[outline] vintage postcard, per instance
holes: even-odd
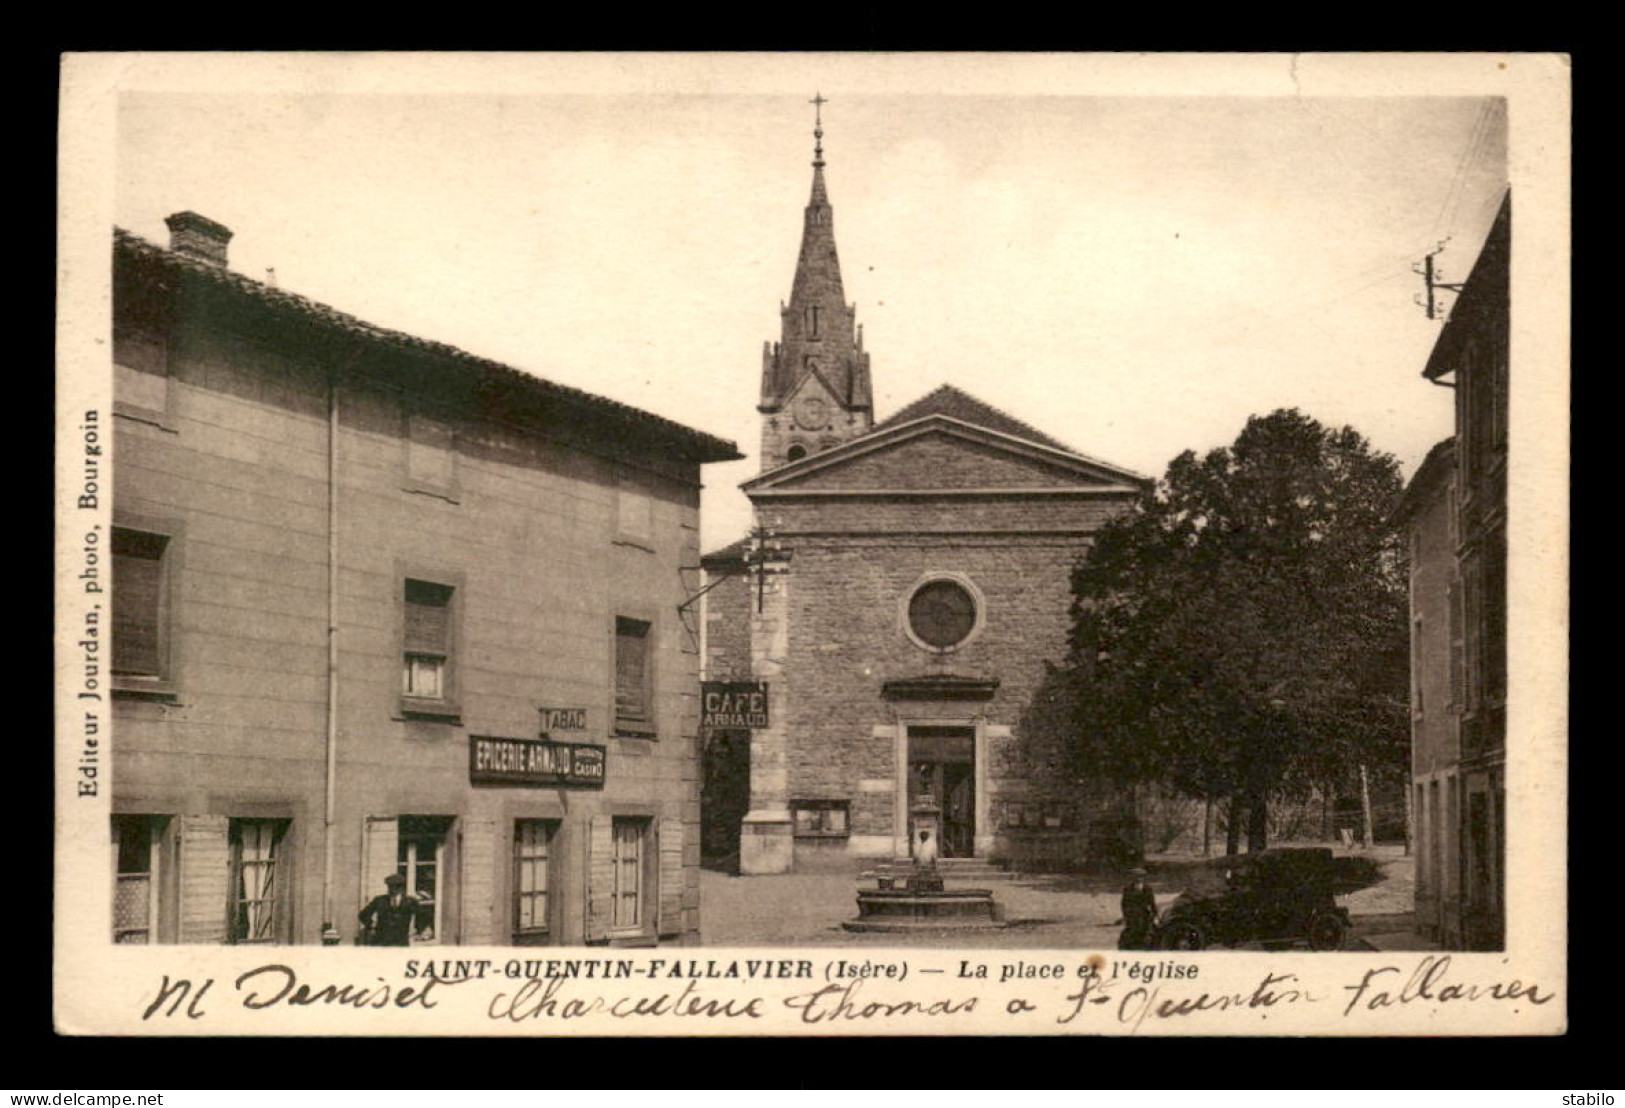
[[[1566,1031],[1569,58],[1552,55],[152,54],[68,54],[62,64],[57,493],[55,1025],[66,1035],[1554,1035]]]

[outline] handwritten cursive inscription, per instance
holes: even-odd
[[[853,1021],[914,1015],[948,1016],[975,1011],[979,999],[971,996],[920,1001],[912,1000],[879,1000],[859,1002],[858,997],[865,983],[861,978],[846,984],[827,985],[812,993],[795,995],[784,999],[782,1004],[797,1011],[802,1022],[810,1024],[836,1020]]]
[[[431,995],[437,986],[461,984],[461,980],[433,978],[420,986],[393,987],[381,977],[376,978],[378,985],[328,984],[313,987],[300,982],[293,968],[278,964],[268,964],[243,973],[235,980],[235,987],[241,994],[247,986],[248,992],[242,998],[242,1006],[252,1010],[267,1009],[283,1003],[292,1006],[307,1006],[319,1004],[357,1009],[407,1008],[414,1007],[432,1009],[437,1006]]]
[[[1510,1012],[1530,1011],[1557,998],[1556,991],[1511,977],[1471,976],[1487,959],[1430,954],[1394,964],[1328,966],[1329,987],[1297,973],[1265,972],[1249,987],[1198,986],[1191,977],[1162,973],[1163,963],[1142,972],[1105,975],[1092,959],[1041,964],[1043,972],[1023,973],[1019,962],[1004,983],[1014,988],[992,991],[897,991],[910,967],[901,961],[874,972],[876,964],[833,960],[826,969],[829,983],[777,989],[778,971],[747,985],[737,963],[628,959],[614,962],[615,971],[581,977],[550,962],[509,962],[512,971],[485,960],[408,961],[407,983],[381,975],[362,981],[306,981],[290,964],[262,964],[232,979],[236,1004],[247,1011],[321,1009],[362,1013],[386,1009],[438,1009],[445,989],[458,989],[446,1018],[482,1009],[486,1020],[507,1024],[599,1020],[709,1021],[742,1028],[774,1017],[829,1029],[907,1025],[925,1019],[946,1027],[975,1014],[992,1021],[1031,1016],[1051,1027],[1132,1034],[1173,1024],[1186,1033],[1208,1033],[1217,1023],[1268,1021],[1280,1009],[1320,1008],[1324,1023],[1400,1009],[1462,1003],[1511,1005]],[[221,998],[214,979],[164,976],[142,1000],[141,1019],[202,1021]],[[811,961],[784,961],[785,975],[802,979],[811,975]],[[985,975],[982,963],[960,960],[960,976],[979,981]],[[662,988],[656,978],[683,977]],[[533,968],[525,978],[514,976],[520,967]],[[1061,976],[1076,977],[1075,985],[1058,983]]]
[[[720,1000],[703,997],[695,980],[689,980],[681,992],[674,996],[668,992],[643,996],[623,996],[612,1000],[592,995],[583,997],[563,995],[566,982],[559,978],[530,978],[512,993],[498,992],[492,998],[486,1012],[488,1019],[515,1022],[534,1019],[576,1019],[600,1015],[623,1019],[639,1017],[684,1017],[761,1018],[761,997]]]
[[[1398,983],[1403,972],[1399,966],[1386,966],[1367,969],[1358,983],[1344,987],[1351,995],[1343,1013],[1347,1017],[1363,1004],[1366,1011],[1373,1011],[1420,1002],[1443,1004],[1455,1001],[1477,1001],[1483,999],[1502,1001],[1524,1000],[1533,1005],[1545,1004],[1554,998],[1552,993],[1542,994],[1535,982],[1527,985],[1516,979],[1507,982],[1463,983],[1449,980],[1451,955],[1429,955],[1419,963],[1397,991],[1389,991],[1390,985]],[[1377,988],[1379,978],[1383,987]]]
[[[1115,1020],[1137,1032],[1148,1018],[1170,1019],[1208,1012],[1269,1009],[1282,1005],[1316,1001],[1315,997],[1296,984],[1297,975],[1268,973],[1250,992],[1182,994],[1165,995],[1163,986],[1135,986],[1116,997]],[[1055,1019],[1058,1024],[1068,1024],[1084,1013],[1086,1003],[1097,1006],[1113,1004],[1114,981],[1091,974],[1083,979],[1077,991],[1064,997],[1072,1008]]]

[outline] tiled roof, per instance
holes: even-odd
[[[747,549],[748,537],[743,537],[725,546],[704,555],[701,559],[702,563],[717,561],[733,561],[742,559]]]
[[[1390,517],[1397,521],[1403,520],[1418,509],[1429,498],[1431,491],[1450,475],[1454,468],[1456,438],[1452,436],[1434,445],[1402,491],[1395,499]]]
[[[507,365],[463,351],[456,347],[375,325],[311,299],[259,282],[229,269],[167,250],[123,229],[114,228],[115,247],[137,259],[182,271],[272,308],[290,311],[311,321],[337,329],[383,346],[441,357],[476,372],[492,375],[544,398],[563,401],[687,446],[695,460],[703,462],[727,461],[742,458],[735,443],[617,401],[544,379]]]
[[[931,415],[942,415],[1069,453],[1076,453],[1072,448],[986,403],[948,384],[944,384],[925,396],[909,404],[872,428],[870,433],[905,424]]]

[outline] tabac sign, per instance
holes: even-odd
[[[605,780],[605,747],[597,744],[560,742],[480,736],[470,736],[470,782],[476,786],[570,786],[602,788]]]
[[[540,730],[545,735],[554,731],[583,731],[587,729],[587,709],[583,708],[544,707],[539,707],[540,719]]]
[[[702,682],[702,727],[715,728],[745,728],[760,729],[769,727],[768,686],[763,682]]]

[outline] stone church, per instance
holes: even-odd
[[[1099,800],[1074,769],[1063,730],[1036,719],[1048,665],[1064,659],[1070,620],[1070,572],[1101,524],[1133,503],[1149,479],[1091,457],[947,384],[876,422],[869,363],[854,305],[844,297],[819,128],[800,250],[778,342],[764,345],[761,379],[761,472],[742,486],[755,511],[751,535],[705,557],[705,680],[765,684],[765,715],[751,728],[707,728],[703,820],[710,854],[738,852],[742,873],[780,873],[832,856],[907,857],[909,805],[925,792],[941,807],[944,856],[1064,868],[1084,861]]]

